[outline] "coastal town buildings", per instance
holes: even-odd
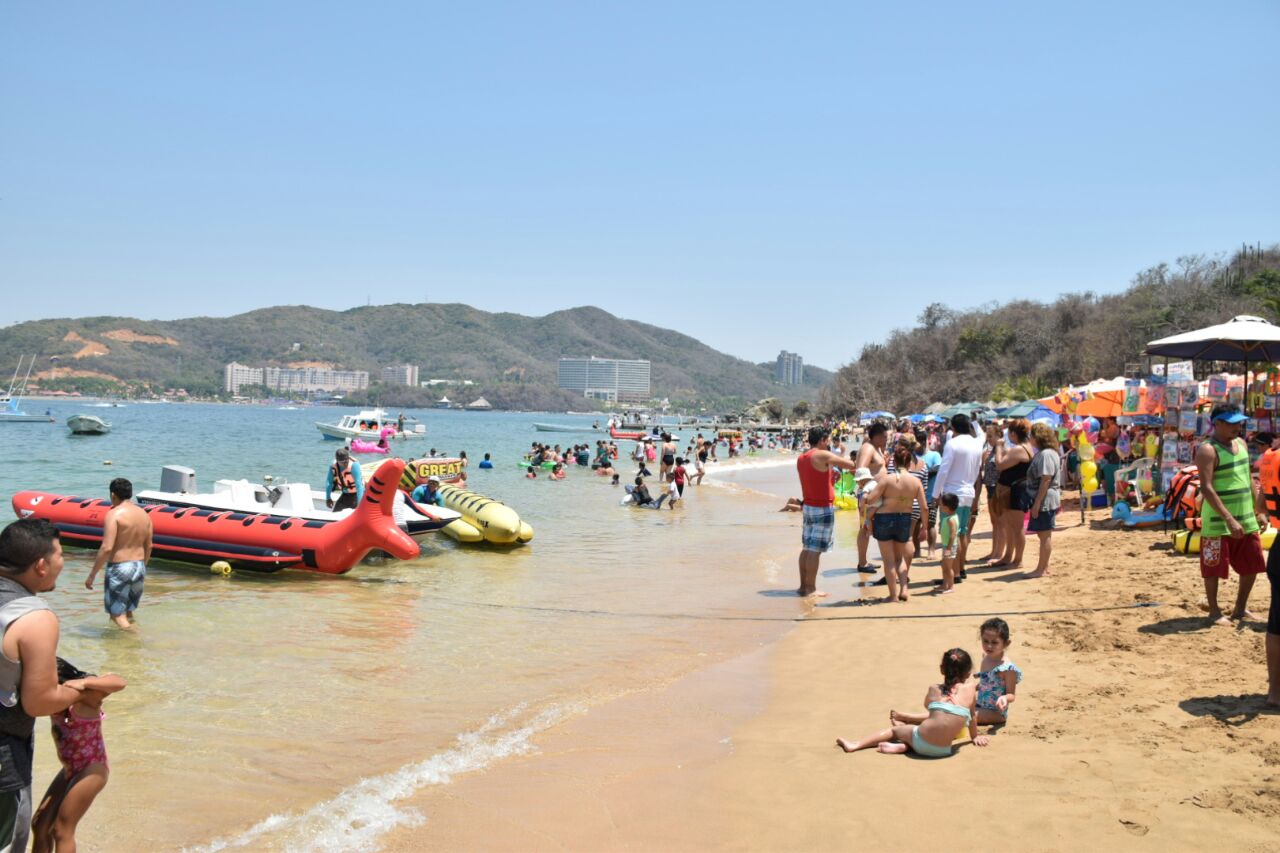
[[[230,394],[237,394],[241,387],[259,385],[275,391],[304,393],[316,391],[345,392],[364,390],[369,386],[369,375],[367,371],[351,371],[320,367],[253,367],[233,362],[224,366],[224,390]]]

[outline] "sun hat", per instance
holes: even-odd
[[[1241,412],[1238,406],[1227,404],[1221,404],[1215,406],[1210,420],[1217,422],[1223,422],[1229,424],[1237,424],[1247,421],[1247,416]]]
[[[854,480],[860,482],[874,479],[868,467],[862,467],[856,469],[854,473]]]

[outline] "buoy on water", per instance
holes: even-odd
[[[232,566],[226,561],[219,560],[212,563],[210,567],[211,573],[218,574],[225,577],[230,576],[233,572]]]

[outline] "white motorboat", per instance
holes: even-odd
[[[161,490],[142,490],[135,495],[140,504],[160,504],[321,521],[341,520],[355,510],[334,511],[327,506],[323,492],[313,490],[307,483],[290,483],[256,484],[244,479],[236,480],[224,479],[215,481],[212,493],[197,493],[194,470],[181,466],[165,466],[162,471]],[[419,540],[462,517],[461,513],[439,506],[424,506],[413,502],[398,490],[393,514],[398,525],[414,538]]]
[[[392,417],[383,409],[361,410],[358,414],[345,414],[337,424],[316,422],[316,427],[326,439],[349,441],[354,438],[377,442],[381,437],[381,433],[384,428],[390,428],[395,432],[389,437],[394,440],[399,439],[420,439],[426,436],[425,424],[417,423],[411,426],[407,422],[404,432],[398,429],[398,418]]]
[[[72,434],[77,435],[100,435],[107,434],[111,429],[111,424],[96,416],[79,414],[68,418],[66,422]]]

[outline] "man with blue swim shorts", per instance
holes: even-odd
[[[110,483],[111,508],[105,514],[102,542],[92,569],[85,583],[87,589],[92,590],[95,577],[105,566],[104,606],[111,619],[120,627],[127,630],[132,629],[131,619],[141,600],[146,571],[152,549],[152,524],[146,512],[132,501],[132,483],[124,478],[117,478]]]
[[[852,470],[855,462],[829,451],[830,434],[828,429],[817,426],[810,428],[808,435],[809,447],[797,460],[797,469],[802,491],[803,509],[802,550],[799,557],[800,584],[797,593],[801,596],[823,597],[827,594],[816,590],[816,581],[821,554],[831,550],[833,544],[835,512],[834,508],[836,468]]]

